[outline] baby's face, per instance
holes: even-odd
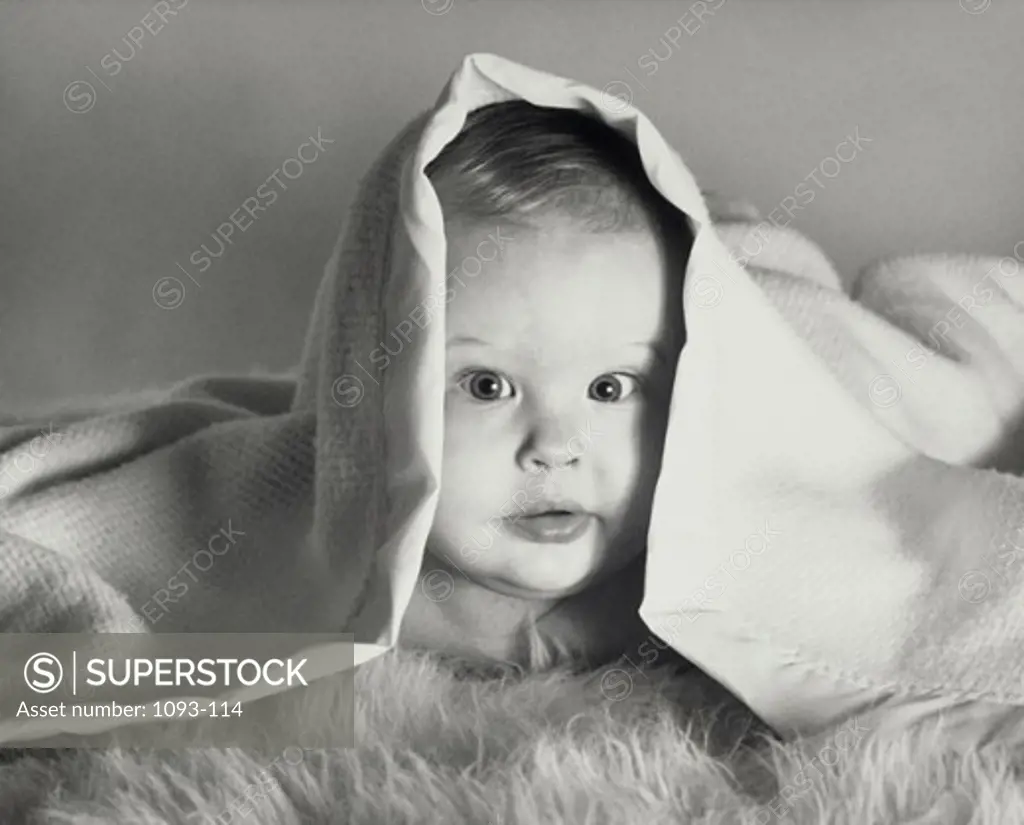
[[[644,550],[677,356],[682,343],[680,291],[685,261],[671,261],[651,231],[587,233],[564,223],[542,231],[502,227],[503,252],[480,267],[478,248],[492,256],[497,227],[448,224],[446,228],[452,300],[447,309],[447,377],[444,450],[440,498],[428,549],[486,588],[527,599],[560,597],[582,590],[598,577],[622,568]]]

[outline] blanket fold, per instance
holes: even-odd
[[[917,256],[883,261],[863,273],[849,295],[825,254],[800,234],[751,219],[717,220],[684,162],[644,114],[583,84],[483,53],[465,58],[432,108],[413,119],[384,150],[361,184],[319,289],[300,365],[293,376],[202,377],[100,409],[66,411],[32,420],[0,418],[0,631],[347,631],[355,636],[357,665],[393,646],[414,591],[437,499],[443,430],[445,245],[441,207],[423,169],[461,129],[468,111],[496,101],[518,99],[588,112],[631,137],[654,186],[688,217],[696,237],[686,269],[682,307],[689,338],[680,358],[649,537],[643,619],[656,634],[732,690],[777,729],[803,733],[876,708],[888,719],[969,705],[970,735],[989,735],[993,720],[1023,705],[1024,593],[1011,568],[1024,548],[1024,283],[1016,258]],[[391,330],[426,305],[435,308],[384,367],[370,357]]]

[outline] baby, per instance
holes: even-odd
[[[447,310],[447,380],[441,493],[420,582],[402,626],[402,644],[541,667],[567,657],[596,663],[622,652],[632,634],[645,632],[636,612],[641,599],[646,538],[678,354],[684,342],[681,288],[692,237],[688,223],[649,183],[634,143],[596,118],[575,110],[540,107],[518,101],[488,105],[470,114],[463,130],[426,169],[443,208],[448,251],[447,272],[458,274],[463,262],[492,251],[478,276],[461,278]],[[428,584],[454,581],[455,585],[435,594]]]

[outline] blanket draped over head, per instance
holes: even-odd
[[[585,85],[485,54],[464,59],[431,109],[412,121],[383,152],[364,180],[320,286],[300,366],[293,377],[203,377],[103,408],[0,422],[0,629],[9,633],[40,631],[345,631],[354,634],[357,664],[392,647],[417,581],[440,485],[444,404],[445,299],[465,275],[447,272],[442,211],[423,169],[460,130],[469,111],[491,102],[516,99],[588,112],[633,139],[653,186],[687,215],[696,236],[686,270],[682,311],[689,337],[680,358],[649,535],[643,619],[652,632],[720,681],[783,732],[809,731],[874,709],[879,723],[901,723],[941,710],[976,738],[1017,719],[1024,696],[1024,487],[1024,279],[1016,259],[932,256],[889,259],[862,273],[849,294],[820,250],[793,231],[766,222],[714,220],[692,174],[656,127],[631,104]],[[402,349],[385,362],[378,355],[385,340]]]

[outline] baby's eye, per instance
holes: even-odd
[[[608,373],[597,377],[589,386],[588,395],[591,399],[606,403],[613,403],[621,401],[633,394],[639,388],[639,379],[627,373]]]
[[[460,388],[467,392],[475,399],[481,401],[495,401],[512,396],[514,391],[508,379],[498,373],[488,370],[477,370],[465,374],[459,381]]]

